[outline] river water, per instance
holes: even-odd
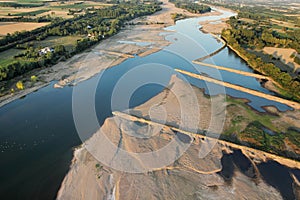
[[[73,148],[82,143],[76,132],[72,112],[72,92],[74,88],[69,86],[62,89],[53,89],[54,81],[50,85],[0,108],[0,158],[1,162],[0,169],[0,199],[54,199],[61,183],[69,168],[72,157]],[[94,84],[98,84],[95,97],[97,115],[100,126],[106,118],[112,116],[111,97],[113,90],[119,79],[131,69],[142,64],[156,63],[193,72],[201,72],[225,81],[271,94],[268,90],[264,89],[256,79],[226,72],[216,72],[209,68],[191,64],[192,60],[201,57],[218,49],[222,44],[208,34],[200,33],[198,22],[208,20],[217,20],[234,14],[223,10],[223,15],[187,19],[178,21],[175,26],[166,29],[176,31],[166,33],[166,39],[174,43],[158,52],[142,58],[140,57],[131,58],[120,64],[105,71],[99,80],[99,75],[76,85],[88,91]],[[226,48],[211,59],[204,61],[245,71],[252,71],[245,62],[228,49]],[[250,99],[249,105],[258,111],[265,112],[260,106],[272,105],[283,111],[290,109],[288,106],[260,98],[231,89],[225,89],[226,93],[234,97]],[[134,107],[148,100],[163,90],[163,86],[155,84],[148,84],[138,89],[131,98],[129,107]],[[195,86],[206,89],[206,92],[212,95],[217,94],[219,90],[208,91],[206,82],[186,77]],[[99,127],[86,127],[87,135],[92,135]],[[149,72],[145,74],[140,74],[139,78],[147,76],[157,76],[157,72]],[[170,75],[161,77],[167,85]]]

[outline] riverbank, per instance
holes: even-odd
[[[210,20],[202,22],[200,22],[201,27],[200,30],[204,33],[210,34],[214,36],[216,35],[214,34],[221,34],[223,29],[227,29],[231,27],[225,22],[229,19],[224,19],[216,20]],[[291,94],[286,92],[284,88],[270,77],[269,77],[267,81],[263,82],[262,86],[271,91],[286,99],[291,99]],[[248,59],[242,54],[237,50],[227,43],[225,38],[221,37],[224,42],[226,42],[225,49],[226,45],[228,48],[234,52],[249,65],[252,69],[260,74],[265,74],[249,64]],[[200,59],[199,61],[203,60],[212,56],[213,56],[220,52],[218,50],[209,55],[208,55]],[[235,12],[231,10],[230,10],[228,11]],[[222,50],[222,49],[223,48],[219,49]],[[221,8],[224,9],[226,8]]]
[[[202,27],[201,26],[201,31],[205,32],[203,33],[221,34],[222,30],[230,27],[229,26],[229,25],[225,22],[229,19],[225,18],[223,19],[222,19],[215,21],[204,21],[199,23]]]
[[[281,195],[275,186],[270,186],[259,174],[257,167],[270,160],[279,164],[296,170],[300,170],[300,163],[295,161],[247,147],[219,140],[169,127],[168,124],[179,126],[181,113],[180,103],[172,92],[176,91],[195,92],[201,109],[201,113],[206,113],[197,126],[200,130],[210,127],[212,113],[211,100],[205,96],[202,90],[194,87],[192,91],[186,90],[186,82],[174,76],[170,80],[169,87],[145,103],[131,110],[132,116],[115,112],[115,116],[107,119],[102,127],[74,153],[73,163],[69,172],[65,178],[58,193],[57,199],[100,199],[113,198],[118,199],[151,198],[153,193],[158,195],[154,198],[173,199],[185,198],[190,195],[198,198],[200,193],[207,199],[214,199],[222,197],[233,199],[239,196],[250,196],[256,199],[282,199]],[[160,163],[159,157],[143,159],[140,155],[146,152],[156,152],[171,142],[175,137],[192,145],[173,163],[158,167],[148,171],[147,169]],[[224,154],[231,154],[240,149],[245,160],[240,160],[236,165],[244,166],[244,171],[237,167],[233,169],[233,174],[230,183],[220,175],[228,163],[224,163]],[[223,129],[229,129],[237,112],[232,104],[223,104],[220,108],[225,106],[229,108]],[[123,154],[121,150],[108,148],[108,143],[104,142],[105,136],[114,145],[125,151],[130,155],[130,159],[122,159]],[[176,157],[176,151],[165,150],[163,155],[165,159]],[[165,126],[154,121],[160,121],[163,109],[167,113]],[[181,101],[186,102],[188,107],[195,103],[188,100],[191,95],[181,96]],[[133,166],[136,170],[145,169],[145,173],[129,173],[125,172]],[[132,137],[132,133],[136,136],[152,136],[146,140],[139,137]],[[146,120],[148,116],[149,111],[153,112],[151,121]],[[238,107],[239,113],[243,114],[248,111]],[[204,158],[198,157],[204,152],[209,152]],[[106,158],[110,160],[98,160],[94,158]],[[191,112],[190,116],[195,117],[196,112]],[[244,163],[250,163],[245,170]],[[108,162],[114,166],[106,166]],[[123,166],[125,171],[119,171]],[[171,183],[173,187],[168,187]],[[117,169],[113,167],[122,167]]]
[[[128,54],[131,55],[143,52],[148,50],[149,48],[132,44],[125,44],[119,43],[119,40],[133,40],[136,38],[148,40],[148,38],[152,38],[151,45],[155,48],[160,48],[169,44],[164,40],[164,36],[158,36],[159,32],[151,29],[158,27],[155,25],[144,25],[140,26],[128,26],[117,34],[101,42],[97,45],[89,49],[82,53],[76,55],[66,61],[58,63],[50,68],[40,69],[17,78],[15,82],[22,79],[25,87],[25,90],[20,90],[8,95],[0,97],[0,107],[16,99],[26,95],[47,85],[56,80],[55,87],[59,88],[69,84],[76,84],[81,81],[87,80],[102,71],[108,68],[119,64],[129,58],[122,55]],[[36,83],[31,83],[30,78],[34,74],[38,79]],[[115,51],[115,54],[110,53]],[[101,59],[101,64],[98,63]],[[134,21],[140,20],[138,18]]]
[[[163,0],[162,10],[152,15],[135,19],[127,23],[136,25],[128,25],[117,34],[105,40],[83,52],[74,56],[66,61],[60,62],[50,68],[39,69],[28,73],[11,81],[11,85],[15,85],[19,80],[23,81],[25,88],[22,90],[15,90],[13,93],[0,97],[0,107],[5,105],[19,98],[48,85],[53,81],[55,81],[54,88],[60,88],[69,85],[73,85],[90,78],[102,71],[113,66],[115,66],[121,63],[130,57],[134,57],[134,55],[145,56],[157,52],[170,43],[159,33],[166,32],[163,28],[175,24],[171,16],[172,13],[184,14],[188,17],[211,16],[221,14],[216,12],[201,14],[196,14],[190,13],[185,10],[175,7],[175,5],[165,0]],[[29,79],[33,74],[38,78],[38,82],[33,82]],[[139,45],[139,41],[149,42],[149,45],[144,46]],[[120,41],[128,41],[134,43],[120,43]],[[101,59],[101,65],[98,63]]]
[[[220,18],[222,19],[214,20],[210,20],[199,22],[199,23],[201,26],[201,31],[204,33],[208,33],[212,34],[217,35],[221,34],[223,29],[225,29],[229,28],[229,25],[225,22],[229,19],[227,18]],[[214,9],[221,9],[225,11],[231,12],[237,14],[236,12],[227,8],[213,6],[214,7],[216,8]],[[208,6],[212,6],[212,5],[207,4]]]
[[[275,81],[269,76],[268,77],[269,80],[264,83],[263,86],[267,89],[281,96],[286,97],[286,90],[285,92],[283,87]],[[255,71],[259,73],[264,75],[264,73],[255,68],[249,64],[248,59],[249,58],[247,58],[237,50],[231,46],[232,45],[227,44],[228,48],[238,55],[241,59],[242,59]]]

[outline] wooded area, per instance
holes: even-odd
[[[277,19],[291,23],[292,21],[295,25],[300,27],[300,22],[297,17],[281,16],[279,19],[277,13],[262,7],[244,7],[242,8],[233,8],[239,11],[237,17],[231,17],[228,22],[231,26],[231,28],[223,31],[222,36],[232,48],[238,52],[247,62],[252,68],[259,72],[272,78],[275,82],[279,83],[286,92],[287,97],[299,101],[300,99],[300,80],[299,75],[294,78],[286,72],[281,70],[272,63],[263,61],[260,57],[254,54],[249,50],[257,50],[266,47],[273,47],[290,48],[294,49],[300,54],[300,29],[298,28],[281,27],[281,31],[274,27],[274,23],[271,23],[272,16]],[[266,13],[275,13],[268,16]],[[298,58],[296,55],[295,62]],[[244,20],[248,18],[252,20]]]
[[[77,53],[81,52],[102,40],[117,33],[123,25],[125,21],[133,19],[137,17],[151,14],[161,9],[158,3],[154,2],[147,4],[137,4],[126,2],[108,8],[96,9],[92,12],[87,12],[86,14],[70,19],[63,19],[56,18],[52,19],[51,24],[31,31],[16,32],[12,34],[7,34],[4,38],[0,40],[0,52],[8,49],[15,48],[26,49],[25,52],[15,56],[15,61],[11,63],[1,66],[0,64],[0,81],[4,80],[8,80],[25,73],[33,69],[41,67],[49,67],[58,62],[59,60],[67,58]],[[39,54],[39,48],[27,45],[28,42],[45,40],[48,36],[71,36],[69,35],[84,36],[77,43],[73,51],[67,51],[64,46],[60,45],[51,47],[55,50],[44,54]]]
[[[177,6],[176,7],[184,9],[192,13],[204,13],[212,11],[210,10],[212,9],[208,6],[200,4],[188,2],[187,1],[171,0],[169,1],[175,4],[173,5]]]

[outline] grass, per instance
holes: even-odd
[[[52,5],[51,8],[62,9],[83,9],[89,7],[99,7],[108,6],[108,4],[95,3],[91,1],[87,1],[81,4],[69,3],[64,4],[60,4]]]
[[[85,4],[65,4],[67,5],[63,5],[53,6],[53,8],[68,9],[80,9],[94,6],[95,5]]]
[[[21,3],[43,3],[44,1],[48,1],[46,0],[16,0],[16,2]]]
[[[64,45],[66,49],[67,50],[69,51],[73,49],[78,39],[79,39],[83,38],[79,36],[62,36],[64,37],[56,36],[51,36],[46,39],[41,41],[35,41],[34,43],[34,47],[38,47],[40,46],[45,47],[50,46],[48,47],[52,47],[56,45]]]
[[[259,147],[264,150],[272,152],[280,151],[280,150],[284,149],[284,143],[283,141],[285,137],[285,135],[280,133],[276,133],[275,135],[270,135],[263,130],[263,126],[259,121],[255,121],[250,123],[244,131],[240,133],[240,138],[244,141],[248,141],[254,145]]]
[[[34,11],[26,12],[24,12],[11,15],[13,16],[34,16],[47,12],[51,10],[49,9],[43,9]]]
[[[39,46],[43,47],[47,47],[48,46],[52,47],[56,45],[64,45],[67,51],[72,51],[72,50],[75,46],[76,43],[78,39],[83,38],[79,36],[66,36],[62,37],[56,36],[52,36],[42,41],[34,41],[34,47],[39,47]],[[4,66],[13,62],[17,60],[13,57],[15,56],[25,51],[26,50],[14,49],[9,49],[0,53],[0,67],[3,66]],[[23,62],[22,61],[21,58],[19,61]]]
[[[26,7],[31,8],[35,7],[39,7],[44,6],[44,3],[38,2],[34,1],[36,2],[0,2],[0,6],[7,5],[5,6],[9,5],[11,7],[19,7],[17,8]]]
[[[17,9],[13,7],[1,7],[1,0],[0,3],[0,17],[6,18],[12,16],[31,16],[40,17],[49,14],[54,17],[72,18],[73,16],[72,15],[68,15],[69,9],[74,9],[78,10],[94,6],[96,8],[108,6],[111,6],[111,4],[107,4],[99,2],[87,1],[86,1],[81,4],[76,4],[73,2],[66,2],[62,4],[56,1],[49,2],[47,5],[43,1],[35,0],[18,0],[20,1],[10,2],[12,3],[20,5],[24,5],[26,7],[18,7]],[[29,6],[32,5],[32,7]]]
[[[14,56],[19,54],[23,52],[23,50],[15,49],[11,49],[1,52],[0,53],[0,66],[3,66],[8,64],[16,60],[14,57]]]
[[[285,141],[289,141],[295,150],[300,148],[300,143],[299,132],[294,130],[290,130],[289,124],[280,124],[280,126],[275,122],[280,116],[271,115],[267,113],[260,113],[251,109],[242,99],[236,99],[231,97],[227,97],[226,101],[230,104],[228,105],[237,107],[232,111],[228,112],[228,115],[231,115],[230,112],[235,112],[236,110],[240,110],[240,112],[235,114],[232,117],[230,125],[220,137],[226,140],[239,144],[245,145],[268,152],[273,153],[284,156],[294,156],[288,154],[289,150],[286,147]]]
[[[229,103],[236,104],[242,107],[246,110],[247,114],[247,116],[243,116],[243,120],[247,119],[250,121],[259,121],[263,126],[267,127],[273,131],[278,132],[280,131],[273,125],[272,120],[276,118],[277,117],[267,114],[259,113],[253,110],[241,100],[240,99],[236,99],[229,97],[227,97],[226,101]],[[241,120],[240,118],[239,120]]]

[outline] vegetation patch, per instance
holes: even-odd
[[[272,12],[266,8],[254,7],[257,9],[246,7],[241,8],[235,8],[236,10],[240,10],[237,17],[231,17],[228,22],[232,28],[223,31],[222,36],[230,46],[233,49],[254,69],[259,72],[270,77],[282,87],[289,95],[284,97],[297,101],[300,101],[300,86],[299,77],[293,77],[285,71],[281,71],[276,65],[271,62],[267,62],[263,60],[258,56],[251,52],[251,50],[260,50],[266,47],[271,47],[290,48],[295,50],[299,55],[300,49],[300,29],[296,29],[290,30],[287,26],[284,34],[280,33],[273,29],[273,25],[268,23],[270,18],[261,13]],[[288,17],[284,16],[277,20],[292,22],[300,25],[300,20],[293,17]],[[241,19],[248,18],[256,21],[254,22],[247,22]]]
[[[80,15],[71,19],[67,19],[57,18],[51,19],[51,24],[31,31],[16,32],[12,34],[7,34],[4,38],[0,40],[0,52],[4,52],[16,48],[23,50],[22,52],[17,55],[14,54],[13,60],[5,59],[7,61],[0,64],[0,81],[9,80],[15,77],[23,74],[31,70],[42,67],[49,67],[55,64],[61,60],[83,51],[102,40],[115,34],[119,31],[126,21],[131,20],[137,17],[151,14],[157,11],[161,10],[159,3],[154,2],[147,4],[138,4],[127,2],[110,7],[88,10],[84,15]]]
[[[21,8],[28,8],[39,7],[44,6],[44,3],[25,3],[9,2],[0,2],[0,7],[6,7]]]
[[[176,7],[184,9],[192,13],[202,13],[200,14],[204,13],[212,11],[210,7],[206,5],[202,5],[197,3],[188,2],[186,1],[174,0],[170,0],[170,2],[174,3],[174,4]]]
[[[40,14],[43,13],[50,11],[50,9],[40,9],[42,10],[38,10],[29,12],[24,12],[11,15],[13,16],[35,16]]]

